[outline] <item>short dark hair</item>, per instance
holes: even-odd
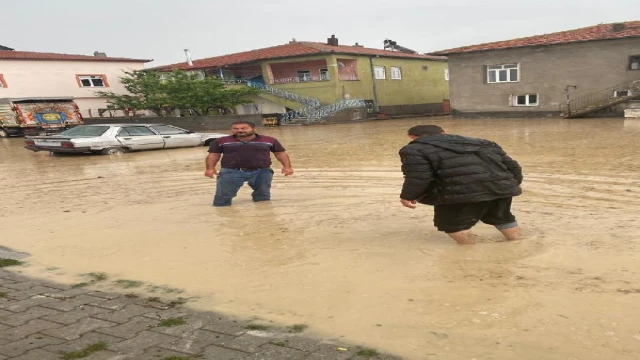
[[[256,126],[253,122],[245,121],[236,121],[231,124],[231,126],[245,124],[251,127],[251,128],[255,128]]]
[[[434,135],[443,134],[444,130],[439,126],[435,125],[420,125],[412,127],[408,131],[408,135],[419,137],[422,136]]]

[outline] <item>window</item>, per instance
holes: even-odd
[[[487,83],[515,82],[519,81],[519,64],[505,64],[503,65],[491,65],[487,66]]]
[[[632,70],[640,70],[640,55],[633,55],[635,56],[630,56],[630,59],[629,64],[630,62],[629,69]]]
[[[615,90],[614,93],[614,97],[625,97],[633,95],[631,94],[633,93],[629,90]]]
[[[445,69],[444,72],[444,77],[445,81],[449,81],[449,69]]]
[[[3,74],[0,74],[0,88],[7,88],[7,84],[4,78]]]
[[[383,66],[374,66],[374,75],[375,79],[386,79],[385,67]]]
[[[117,135],[118,136],[141,136],[156,135],[154,132],[147,128],[143,126],[133,126],[129,127],[125,127],[120,130]]]
[[[391,67],[391,79],[398,80],[402,79],[402,77],[401,68],[397,67]]]
[[[306,82],[311,80],[311,74],[309,70],[299,70],[298,72],[297,70],[298,80],[298,81],[302,82]]]
[[[107,126],[98,126],[84,125],[80,125],[64,131],[58,134],[63,136],[84,137],[97,137],[103,135],[111,127]]]
[[[538,96],[537,94],[527,94],[523,95],[512,95],[512,105],[515,106],[537,106],[539,101]]]
[[[105,75],[77,75],[77,81],[81,87],[109,87],[107,80]]]
[[[203,80],[205,77],[205,75],[204,71],[200,70],[195,70],[197,71],[189,71],[188,73],[195,78],[199,80]]]
[[[328,81],[329,79],[329,73],[327,68],[322,68],[319,70],[320,74],[320,80],[323,81]]]
[[[160,134],[161,135],[171,135],[184,134],[188,134],[189,132],[185,130],[171,126],[165,125],[154,125],[149,127],[154,130]]]

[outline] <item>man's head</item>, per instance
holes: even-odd
[[[251,122],[237,121],[239,122],[236,122],[232,123],[231,127],[232,133],[234,136],[245,137],[251,136],[255,134],[255,124]]]
[[[408,130],[408,134],[409,138],[414,139],[423,136],[428,136],[444,134],[445,133],[444,129],[439,126],[435,125],[420,125],[412,127]]]

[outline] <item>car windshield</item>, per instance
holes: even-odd
[[[83,126],[81,125],[59,133],[59,135],[63,136],[86,137],[95,137],[100,136],[108,130],[110,126]]]

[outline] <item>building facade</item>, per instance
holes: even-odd
[[[147,60],[108,57],[99,55],[93,56],[61,54],[0,50],[0,98],[73,98],[84,117],[98,117],[100,111],[106,109],[106,100],[95,95],[95,91],[112,91],[118,93],[127,93],[123,86],[118,79],[124,75],[124,71],[135,70],[142,70]]]
[[[640,80],[640,21],[619,24],[605,24],[592,27],[520,39],[464,47],[436,52],[449,57],[451,104],[454,114],[464,116],[532,116],[559,115],[565,113],[567,101],[582,101],[586,107],[610,99],[611,103],[618,102],[613,98],[624,97],[633,102],[633,95],[638,93],[636,80]],[[593,104],[589,104],[589,99],[593,99]]]
[[[367,48],[357,45],[350,46],[338,45],[338,38],[332,37],[325,43],[291,41],[287,44],[228,55],[159,67],[151,70],[168,71],[176,69],[191,71],[201,71],[204,75],[217,77],[231,84],[242,86],[248,83],[266,90],[258,96],[253,103],[238,107],[238,113],[281,113],[299,109],[315,101],[321,105],[329,105],[352,99],[363,99],[379,112],[393,115],[400,114],[421,114],[442,112],[443,101],[449,97],[448,82],[446,76],[447,66],[446,57],[425,55]]]

